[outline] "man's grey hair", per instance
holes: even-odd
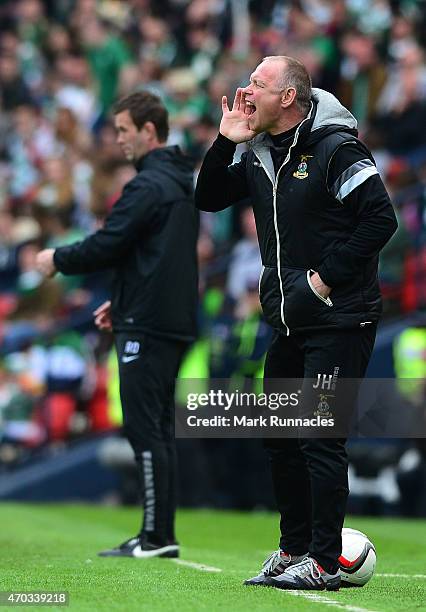
[[[292,86],[296,91],[296,97],[295,99],[296,105],[300,111],[306,114],[309,112],[311,106],[312,86],[311,78],[304,64],[297,59],[287,56],[266,56],[262,61],[280,61],[283,65],[283,69],[277,80],[277,85],[278,89],[283,90]]]

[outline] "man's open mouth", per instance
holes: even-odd
[[[256,106],[251,102],[246,100],[246,107],[249,111],[250,116],[256,112]]]

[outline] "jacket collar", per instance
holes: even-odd
[[[357,121],[354,117],[337,99],[333,94],[318,88],[312,88],[311,109],[296,131],[289,150],[293,151],[322,139],[327,133],[339,130],[347,131],[356,136]],[[275,182],[275,170],[270,151],[274,145],[268,133],[264,132],[255,137],[249,145],[267,172],[271,180]]]
[[[178,146],[161,146],[150,151],[133,163],[135,168],[139,172],[144,168],[151,165],[152,162],[156,163],[160,160],[167,160],[174,156],[178,153],[180,153],[180,150]]]
[[[256,156],[262,164],[272,181],[275,182],[275,170],[270,150],[274,145],[269,133],[264,132],[255,137],[251,142],[251,148]],[[313,116],[316,106],[315,100],[313,100],[308,114],[299,125],[295,133],[289,148],[290,153],[297,145],[300,139],[304,140],[305,135],[309,133],[311,124],[313,120]]]

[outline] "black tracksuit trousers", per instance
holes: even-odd
[[[177,500],[177,477],[176,454],[174,434],[174,402],[175,380],[184,354],[189,344],[179,341],[160,338],[145,334],[127,333],[115,333],[115,341],[119,365],[120,393],[123,415],[123,429],[133,449],[142,487],[144,512],[141,533],[146,534],[150,543],[164,545],[175,541],[174,523]]]
[[[281,518],[280,526],[281,532],[280,547],[288,553],[299,555],[309,552],[329,573],[336,573],[341,552],[341,530],[343,526],[348,493],[347,456],[345,446],[346,438],[282,438],[265,440],[264,444],[269,456],[276,499]],[[324,375],[331,376],[338,369],[338,378],[363,378],[373,349],[377,325],[371,325],[363,329],[357,329],[300,333],[289,336],[278,334],[274,337],[266,358],[265,367],[265,390],[269,379],[286,378],[307,378],[317,380]],[[355,404],[355,394],[349,401]],[[349,415],[347,404],[344,411]]]

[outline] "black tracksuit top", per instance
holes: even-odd
[[[196,335],[196,327],[198,284],[196,247],[199,223],[199,215],[193,204],[193,171],[191,163],[176,146],[155,149],[142,158],[137,165],[138,174],[125,186],[122,195],[114,205],[102,228],[82,241],[55,250],[54,261],[56,268],[64,274],[82,274],[110,268],[114,271],[111,301],[111,309],[113,328],[115,332],[135,331],[185,341],[192,341]]]
[[[220,135],[207,153],[198,177],[195,199],[198,208],[208,211],[219,211],[241,199],[250,197],[255,216],[263,267],[259,286],[260,298],[266,319],[275,328],[286,335],[300,331],[360,327],[378,320],[381,312],[381,299],[377,278],[378,253],[397,229],[395,214],[370,152],[357,138],[356,120],[329,92],[314,89],[310,113],[299,125],[283,152],[281,166],[277,169],[277,150],[268,134],[260,134],[250,142],[249,149],[237,164],[231,164],[236,144]],[[317,271],[324,282],[333,289],[326,300],[316,292],[310,281],[311,270]]]

